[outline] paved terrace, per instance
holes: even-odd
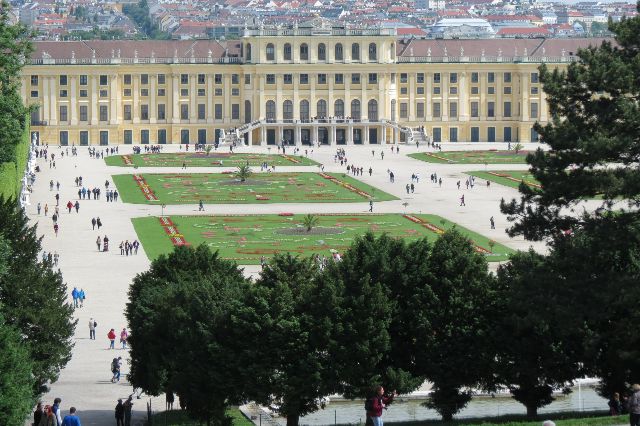
[[[77,200],[76,176],[81,176],[86,187],[98,186],[104,189],[105,180],[111,181],[111,174],[128,173],[185,172],[179,168],[144,168],[107,167],[103,161],[90,158],[86,147],[79,147],[78,156],[60,158],[61,148],[50,146],[49,153],[56,153],[56,170],[42,159],[37,160],[42,170],[38,175],[27,214],[43,236],[43,250],[60,254],[59,265],[70,291],[74,286],[86,290],[86,302],[84,307],[76,310],[75,314],[78,324],[74,338],[73,357],[43,401],[50,404],[54,397],[61,397],[64,414],[72,405],[78,408],[83,425],[112,425],[114,416],[113,411],[117,398],[125,398],[134,391],[125,378],[129,370],[127,350],[108,350],[107,332],[113,327],[118,333],[126,324],[124,312],[129,284],[135,275],[148,269],[150,263],[142,249],[137,256],[120,256],[118,248],[119,241],[137,239],[130,218],[151,215],[160,215],[162,207],[106,202],[104,195],[101,200],[80,200],[80,212],[67,213],[65,206],[68,200]],[[400,154],[391,154],[389,146],[384,147],[384,160],[380,157],[381,146],[347,147],[348,164],[374,169],[370,178],[366,172],[360,179],[400,198],[395,201],[374,203],[374,213],[406,212],[438,214],[515,249],[527,249],[531,244],[521,239],[510,239],[503,230],[509,225],[499,210],[499,199],[517,197],[517,190],[494,184],[488,189],[480,179],[474,189],[464,190],[465,171],[485,169],[484,165],[453,165],[425,163],[405,156],[418,151],[415,146],[400,145]],[[364,213],[368,211],[368,202],[350,204],[312,204],[206,205],[206,214],[278,213],[283,211],[297,213]],[[334,148],[322,147],[309,152],[309,157],[323,164],[326,172],[344,172],[344,168],[334,162]],[[48,190],[50,179],[60,182],[60,233],[55,237],[50,217],[55,207],[55,191]],[[117,356],[123,356],[123,380],[117,384],[111,384],[110,361]],[[505,144],[443,144],[443,150],[505,148]],[[165,207],[165,215],[200,214],[196,205],[179,205]],[[147,395],[140,400],[134,400],[134,424],[139,424],[145,414]],[[420,173],[420,181],[414,194],[407,195],[405,189],[412,173]],[[97,236],[109,236],[111,252],[98,252],[95,243]],[[89,340],[88,321],[92,316],[97,322],[96,340]],[[277,167],[278,171],[317,171],[317,167]],[[526,169],[526,165],[507,165],[487,166],[487,168],[507,170]],[[36,204],[49,205],[49,217],[37,216]],[[189,168],[188,172],[221,172],[230,168]],[[442,188],[430,183],[429,175],[435,171],[443,180]],[[152,399],[152,410],[164,410],[164,397]],[[90,221],[99,215],[104,227],[93,232]],[[267,152],[267,148],[240,148],[237,152]],[[171,330],[158,338],[167,339],[167,350],[171,349]],[[257,275],[258,266],[245,267],[246,275]],[[132,147],[120,145],[120,154],[132,153]],[[395,183],[389,183],[387,168],[395,173]],[[163,152],[178,151],[178,146],[166,145]],[[495,217],[496,229],[491,231],[489,221],[490,216]],[[459,196],[465,195],[466,207],[459,207]],[[456,180],[463,181],[462,190],[456,188]],[[542,244],[535,244],[535,249],[544,250]]]

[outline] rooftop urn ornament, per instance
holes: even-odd
[[[212,52],[209,48],[208,53],[208,60],[211,60],[212,58]]]
[[[518,56],[518,52],[517,45],[514,49],[514,57],[517,57]]]
[[[498,57],[501,58],[502,56],[502,50],[500,47],[498,50]]]
[[[120,58],[121,56],[121,51],[119,48],[117,51],[117,57]]]
[[[561,52],[561,55],[563,59],[565,57],[565,53],[566,53],[565,49],[563,48]]]
[[[444,50],[444,56],[447,57],[448,57],[447,47],[445,45]]]
[[[461,45],[460,50],[460,56],[463,57],[464,55],[464,49]]]
[[[483,57],[484,59],[485,55],[485,50],[484,47],[481,51],[481,57]]]
[[[113,48],[111,51],[111,58],[114,59],[115,57],[115,52]]]
[[[134,51],[134,58],[137,59],[138,59],[138,51],[136,48]]]
[[[523,56],[526,57],[528,57],[528,52],[526,47],[525,46]]]
[[[96,58],[96,53],[95,49],[92,49],[92,59],[95,60]]]
[[[431,57],[431,48],[429,47],[427,51],[427,56],[430,57]]]
[[[414,51],[413,47],[410,47],[410,56],[414,56]]]
[[[543,46],[542,51],[542,55],[545,56],[546,50]]]
[[[151,54],[151,59],[154,59],[155,57],[155,53],[152,49]]]
[[[75,59],[75,51],[72,51],[71,54],[71,59]]]

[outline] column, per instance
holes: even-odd
[[[172,84],[171,96],[172,104],[172,123],[179,123],[179,84],[178,86],[180,75],[178,74],[171,74]]]
[[[410,122],[416,121],[415,112],[415,87],[416,73],[408,73],[409,83],[409,89],[408,117]]]
[[[459,103],[458,109],[459,117],[460,121],[469,121],[468,100],[467,75],[466,71],[460,72],[458,93]]]
[[[259,97],[259,103],[257,111],[258,111],[258,118],[262,119],[266,118],[265,101],[265,94],[264,96],[265,88],[265,79],[264,75],[256,75],[256,78],[259,78],[259,89],[258,93]]]
[[[140,74],[132,74],[133,84],[133,89],[132,87],[133,95],[132,114],[133,124],[140,123]]]
[[[91,125],[98,125],[98,103],[97,76],[95,75],[90,75],[91,83]]]
[[[283,83],[281,74],[276,74],[276,97],[275,101],[276,105],[276,120],[280,123],[283,119],[283,98],[282,93]],[[282,141],[282,136],[281,139]]]
[[[426,82],[425,109],[425,117],[426,121],[430,122],[433,120],[432,103],[432,99],[433,95],[432,93],[433,89],[432,76],[430,73],[425,73]]]
[[[267,142],[266,133],[266,125],[262,124],[260,128],[261,132],[261,138],[260,145],[262,146],[266,146]]]
[[[43,91],[42,89],[43,97],[46,99],[50,90],[50,77],[44,76],[42,77],[43,85]],[[42,120],[48,122],[50,119],[50,103],[47,101],[43,103],[43,116]]]
[[[361,119],[368,119],[368,101],[367,94],[368,76],[365,72],[361,76]]]
[[[223,92],[224,96],[223,109],[223,115],[224,123],[230,123],[231,119],[231,103],[230,99],[231,89],[231,81],[230,74],[224,72],[223,77]]]
[[[155,124],[157,121],[156,112],[157,114],[157,103],[156,99],[157,91],[157,85],[156,74],[150,74],[149,76],[150,94],[149,112],[149,123]]]
[[[299,74],[295,74],[297,75],[294,75],[293,90],[293,115],[294,119],[299,120],[300,118],[300,112],[299,105],[300,101],[299,96]]]
[[[394,133],[394,142],[395,144],[399,144],[400,142],[400,132],[399,130],[395,130]]]
[[[312,145],[314,145],[318,143],[318,126],[314,124],[312,130],[313,134],[312,141]]]
[[[191,123],[197,122],[197,105],[196,107],[197,93],[196,84],[197,78],[197,74],[190,74],[189,77],[189,118]]]
[[[109,84],[110,84],[109,95],[110,109],[110,113],[109,117],[111,125],[116,125],[118,122],[117,106],[118,106],[117,98],[116,94],[118,93],[117,80],[117,74],[111,74],[108,78],[110,79]]]
[[[363,143],[364,145],[368,145],[369,143],[369,126],[365,124],[363,132],[364,133],[363,138]]]
[[[310,84],[310,88],[309,107],[311,120],[312,118],[317,116],[317,101],[315,92],[316,80],[316,74],[309,74]],[[317,141],[317,131],[316,136],[315,141]]]
[[[330,126],[330,144],[331,146],[336,145],[337,141],[336,140],[337,136],[336,135],[336,129],[337,125],[334,123],[333,122]]]
[[[70,92],[70,123],[72,126],[78,124],[77,104],[76,85],[76,80],[77,80],[76,76],[69,76]]]
[[[248,132],[248,134],[247,141],[249,146],[252,146],[252,138],[253,132],[252,130]]]
[[[529,103],[530,99],[528,81],[526,73],[520,73],[519,76],[521,84],[521,93],[520,98],[521,102],[520,117],[521,121],[530,121],[529,112]],[[541,104],[538,107],[538,114],[540,117]]]
[[[348,131],[347,129],[348,134],[346,136],[346,144],[348,145],[352,145],[354,144],[353,137],[353,124],[351,120],[349,120],[348,127]]]
[[[350,91],[351,77],[351,73],[345,74],[344,79],[344,111],[345,118],[351,116],[351,104]],[[346,48],[344,48],[343,53],[346,58]]]
[[[213,111],[214,113],[213,93],[214,95],[213,86],[213,75],[207,73],[206,78],[206,82],[207,86],[206,89],[207,107],[206,105],[207,111],[207,123],[213,123],[214,118]]]
[[[496,90],[496,115],[498,120],[504,120],[504,116],[503,93],[503,78],[499,74],[501,73],[495,72]],[[512,106],[512,116],[513,114],[513,104]]]
[[[51,77],[49,98],[50,104],[50,125],[57,125],[57,114],[58,110],[57,101],[57,88],[55,83],[56,77]]]
[[[386,137],[387,129],[385,125],[381,125],[381,144],[384,145],[387,143]]]
[[[328,74],[329,81],[328,84],[327,114],[329,118],[330,117],[335,116],[334,103],[334,95],[333,91],[334,86],[335,76],[334,74]]]
[[[441,112],[442,116],[442,121],[445,122],[449,120],[449,83],[450,73],[441,73],[441,77],[442,81],[441,86],[442,88],[441,92],[442,100]]]

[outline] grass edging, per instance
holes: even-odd
[[[152,417],[154,426],[199,426],[204,424],[189,418],[186,411],[178,410],[172,410],[168,411],[164,411],[153,414]],[[253,426],[253,423],[236,407],[232,407],[227,410],[227,414],[233,419],[233,426]]]

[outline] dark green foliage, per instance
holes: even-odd
[[[10,426],[23,425],[31,410],[35,401],[33,392],[34,382],[32,375],[32,364],[28,348],[24,345],[19,332],[14,328],[5,323],[3,316],[0,313],[0,396],[0,424]]]
[[[232,317],[246,293],[246,281],[235,263],[220,259],[217,253],[213,253],[203,245],[196,249],[189,247],[178,247],[169,256],[162,256],[153,262],[150,270],[136,276],[130,289],[126,313],[131,330],[131,373],[129,378],[133,385],[152,395],[160,394],[167,388],[172,389],[186,406],[191,417],[214,424],[228,424],[229,420],[225,414],[227,406],[239,400],[243,384],[238,382],[242,376],[236,348],[242,338],[232,326]]]
[[[36,228],[29,226],[27,217],[12,199],[6,200],[0,196],[0,234],[9,244],[11,251],[6,274],[0,278],[0,313],[4,315],[6,323],[19,331],[29,352],[33,362],[33,372],[35,380],[34,396],[45,391],[47,382],[56,380],[60,369],[64,367],[70,359],[72,346],[71,338],[76,324],[72,319],[73,308],[67,303],[67,288],[59,271],[54,271],[51,264],[47,262],[39,263],[40,239],[36,234]]]
[[[123,8],[123,13],[130,17],[139,27],[141,31],[147,38],[154,39],[168,39],[169,35],[159,30],[157,26],[152,22],[149,12],[149,8],[147,0],[140,0],[138,4],[126,4]]]

